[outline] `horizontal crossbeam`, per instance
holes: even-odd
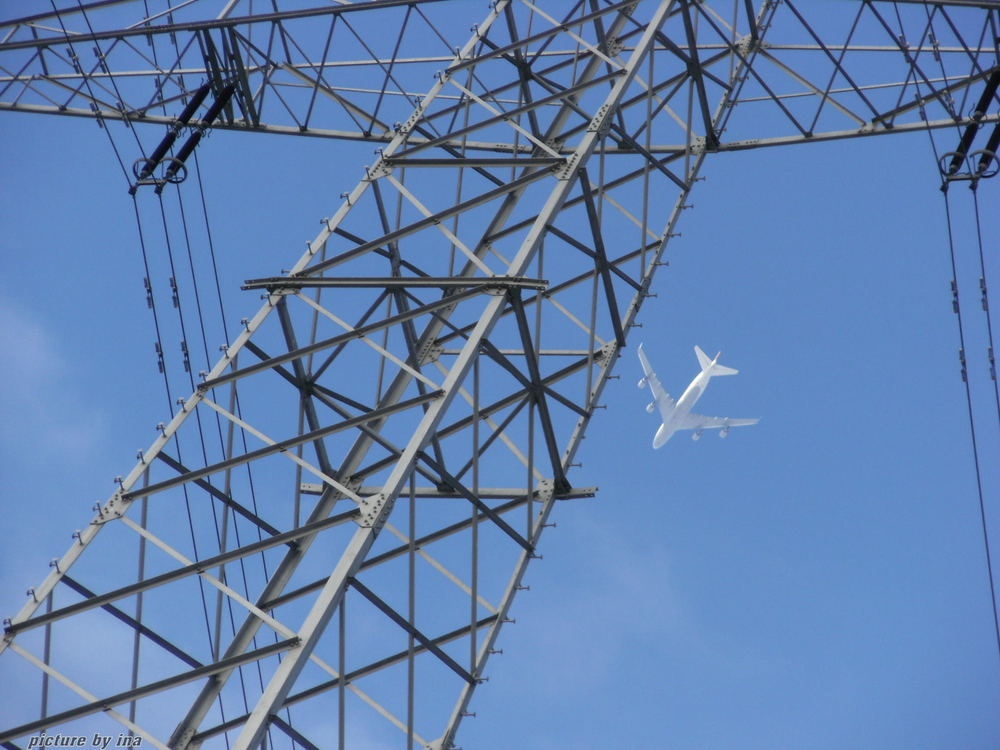
[[[432,277],[426,276],[406,277],[394,276],[385,277],[271,277],[246,281],[241,289],[295,290],[305,288],[374,288],[391,289],[414,288],[465,289],[494,289],[523,288],[544,290],[548,285],[548,280],[498,276],[486,277]]]
[[[286,452],[291,448],[343,431],[360,426],[435,400],[441,397],[443,391],[433,391],[350,419],[291,438],[286,439],[245,454],[239,455],[197,470],[193,470],[180,476],[149,485],[123,495],[123,499],[128,500],[149,496],[228,469],[254,461],[267,456]]]

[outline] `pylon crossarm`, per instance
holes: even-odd
[[[76,7],[0,23],[0,109],[57,114],[173,126],[177,119],[170,115],[207,80],[216,97],[228,82],[236,82],[233,101],[226,104],[211,127],[390,143],[397,137],[392,121],[403,122],[426,77],[438,71],[449,81],[448,107],[429,114],[408,139],[408,149],[505,150],[528,155],[541,149],[567,154],[558,144],[532,143],[539,136],[526,126],[521,142],[463,137],[481,126],[434,134],[433,129],[462,107],[470,94],[506,117],[508,123],[558,104],[559,86],[541,96],[529,93],[568,66],[593,57],[614,71],[642,25],[623,28],[610,46],[601,32],[592,40],[572,31],[611,17],[628,4],[615,2],[571,19],[556,19],[540,5],[528,5],[538,22],[532,33],[489,49],[472,46],[457,58],[442,45],[442,55],[407,56],[398,54],[400,43],[423,31],[439,37],[448,17],[431,3],[420,3],[417,13],[407,3],[381,2],[254,13],[211,20],[179,22],[179,15],[195,15],[201,3],[181,11],[165,7],[146,18],[138,2],[90,6],[84,14]],[[851,10],[856,20],[844,40],[825,40],[793,2],[780,13],[796,36],[787,38],[771,29],[763,63],[748,69],[754,95],[734,100],[734,104],[769,105],[779,117],[770,121],[771,132],[740,133],[732,141],[793,137],[773,130],[782,121],[803,141],[853,126],[861,135],[873,122],[878,133],[923,120],[899,121],[918,112],[913,98],[967,125],[972,119],[951,98],[980,79],[996,52],[971,30],[967,41],[955,33],[982,4],[944,1],[921,3],[929,12],[904,36],[884,16],[883,2],[861,3]],[[670,56],[686,65],[680,78],[694,82],[698,101],[697,135],[711,151],[727,141],[709,129],[707,85],[719,86],[729,78],[727,68],[760,45],[760,32],[744,7],[745,36],[726,24],[707,2],[681,5],[671,15],[684,22],[676,39],[661,35],[653,54]],[[481,95],[453,76],[492,60],[506,60],[526,71],[531,84],[519,79],[499,81]],[[902,59],[899,78],[866,83],[869,56],[888,54]],[[400,33],[375,41],[351,24],[359,10],[385,19],[379,28],[397,26]],[[882,44],[854,43],[852,34],[860,22],[877,24]],[[369,67],[381,84],[368,87],[333,84]],[[944,77],[933,75],[923,61],[931,55],[952,61]],[[828,108],[843,116],[841,127],[826,127]],[[652,154],[676,147],[662,142],[649,144]],[[926,118],[934,127],[944,127],[947,119],[933,115]],[[281,38],[281,45],[254,43],[261,38]],[[568,51],[553,44],[562,38],[576,48]],[[564,101],[579,93],[566,87]]]

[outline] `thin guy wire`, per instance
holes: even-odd
[[[152,311],[157,345],[159,349],[159,362],[168,404],[169,413],[173,416],[173,402],[171,396],[169,377],[163,356],[163,344],[159,319],[156,309],[155,298],[153,292],[148,256],[137,199],[133,195],[132,199],[133,203],[145,273],[145,280],[149,283],[148,294],[149,307]]]
[[[212,363],[208,347],[207,334],[200,292],[198,284],[187,218],[181,190],[178,188],[176,192],[185,244],[189,270],[191,275],[192,285],[202,347],[205,358],[206,367],[211,368]],[[222,429],[221,417],[216,411],[215,418],[219,436],[220,446],[224,453],[224,439]],[[192,390],[195,390],[195,386],[190,354],[188,352],[188,369]],[[207,466],[208,459],[204,443],[204,436],[202,436],[204,458]],[[199,418],[199,427],[201,427],[201,422]],[[185,334],[185,347],[187,345]]]
[[[987,294],[985,261],[978,196],[978,181],[974,181],[971,186],[973,197],[981,275],[983,285],[982,292],[982,299],[987,322],[987,329],[991,360],[991,377],[993,384],[998,420],[1000,423],[1000,389],[998,385],[993,357],[995,356],[995,350],[991,312]]]
[[[186,211],[179,186],[176,192],[180,214],[181,222],[193,287],[197,315],[204,353],[207,363],[211,365],[207,341],[207,335],[195,268]],[[210,463],[207,453],[207,448],[200,410],[195,409],[195,415],[204,462],[206,466]],[[210,506],[215,530],[216,545],[222,553],[223,538],[218,515],[218,505],[213,502]],[[221,417],[214,411],[221,451],[225,456],[225,442],[222,430]],[[180,298],[180,293],[178,287],[178,314],[181,319],[182,333],[187,347],[187,337]],[[189,379],[192,390],[195,389],[193,370],[190,365],[190,354],[187,354]],[[245,597],[250,598],[245,569],[241,566],[243,573],[243,593]],[[225,718],[224,705],[220,699],[219,704],[220,716],[224,722]],[[227,605],[231,612],[233,606],[231,598],[226,596]],[[239,537],[234,518],[234,533],[239,544]],[[224,570],[220,575],[220,580],[226,582]],[[171,270],[174,271],[173,258],[171,254]],[[209,623],[209,636],[211,640],[211,627]],[[187,485],[185,485],[185,497],[187,498]],[[223,596],[221,591],[218,596]]]
[[[175,262],[173,256],[164,204],[161,193],[160,204],[171,272],[176,280]],[[187,484],[183,485],[192,542],[197,559],[197,546],[188,496]],[[210,643],[212,641],[210,620],[203,582],[199,580]],[[182,336],[186,342],[187,336],[182,307],[178,290],[178,311]],[[259,515],[255,494],[253,490],[253,482],[248,461],[247,468],[254,513]],[[195,410],[195,415],[202,444],[203,454],[205,454],[204,436],[199,411]],[[241,569],[243,576],[244,593],[249,597],[249,590],[245,566],[241,558]],[[266,558],[261,552],[259,556],[263,568],[265,580],[269,580]],[[245,454],[249,451],[246,441],[245,431],[241,428],[241,436]],[[263,691],[263,678],[259,662],[257,662],[258,681]],[[239,536],[239,525],[234,522],[233,526],[238,545],[242,546]],[[221,543],[218,524],[216,519],[216,540]],[[192,390],[196,387],[189,367],[189,374]],[[257,527],[258,540],[262,539],[261,529]],[[180,461],[180,450],[178,445],[178,460]],[[242,420],[242,415],[238,409],[237,413]],[[213,504],[213,517],[215,517],[215,508]],[[208,463],[206,454],[204,462]],[[180,208],[183,214],[183,203]],[[186,218],[184,224],[186,234]],[[256,644],[256,636],[253,643]],[[240,673],[242,679],[242,669]]]
[[[170,268],[176,282],[177,277],[163,198],[161,193],[159,199]],[[185,500],[190,534],[196,560],[199,558],[188,491],[188,484],[182,485]],[[212,642],[211,621],[203,581],[198,578],[210,647]],[[182,336],[186,343],[187,337],[182,306],[178,289],[177,294],[177,306]],[[204,455],[205,451],[204,438],[200,414],[196,409],[195,415]],[[245,566],[241,558],[241,569],[243,576],[244,593],[248,595],[248,585]],[[256,662],[258,681],[263,691],[263,678],[259,662]],[[266,560],[261,552],[260,557],[264,570],[265,579],[269,579]],[[234,522],[233,526],[238,545],[242,547],[239,535],[238,524]],[[245,433],[241,428],[241,433],[244,446],[244,452],[248,452]],[[216,541],[221,545],[218,524],[216,519]],[[196,387],[189,367],[189,374],[192,390]],[[178,439],[177,443],[178,461],[182,461]],[[255,514],[259,514],[254,496],[253,506]],[[262,533],[258,527],[258,540]],[[253,497],[252,477],[250,483]],[[215,517],[215,509],[213,504],[213,517]],[[241,680],[244,674],[240,669]],[[208,463],[206,455],[204,462]],[[175,441],[179,437],[175,434]],[[180,208],[183,212],[183,203]],[[253,643],[256,645],[256,636]],[[186,232],[186,219],[184,224]]]
[[[208,210],[200,166],[195,154],[195,166],[206,231],[209,239],[209,248],[212,260],[212,267],[219,304],[219,310],[223,317],[223,330],[225,330],[225,308],[222,297],[222,289],[219,279],[219,275],[214,246],[211,239],[211,227],[208,217]],[[248,461],[246,468],[254,514],[259,515],[252,471]],[[199,320],[202,324],[202,339],[204,343],[206,360],[208,357],[208,349],[200,300],[198,296],[197,284],[195,280],[195,293]],[[244,595],[249,598],[249,581],[247,576],[246,561],[241,558],[239,562]],[[242,546],[239,523],[233,518],[233,533],[238,547]],[[178,189],[178,200],[180,204],[182,220],[184,226],[185,238],[187,238],[187,224],[183,203],[180,199],[180,192]],[[259,556],[266,581],[271,579],[267,567],[267,560],[261,552]],[[263,691],[263,675],[259,662],[256,662],[257,680]],[[178,314],[180,315],[182,336],[187,340],[184,324],[183,312],[178,301]],[[246,432],[240,427],[240,436],[245,454],[249,451],[246,440]],[[241,668],[239,674],[246,704],[246,687],[242,683],[245,677]],[[215,515],[215,508],[213,504],[213,518],[216,518],[216,539],[221,544],[217,519]],[[170,269],[174,273],[174,263],[168,239],[168,252],[170,256]],[[200,414],[196,412],[199,434],[202,434],[202,428]],[[203,601],[206,607],[206,623],[209,623],[209,638],[211,641],[211,627],[207,611],[207,604]],[[242,413],[239,407],[239,396],[236,400],[237,407],[236,413],[242,420]],[[188,375],[191,381],[192,391],[194,388],[194,377],[189,369]],[[256,532],[258,541],[264,538],[259,527]],[[228,601],[231,619],[232,617],[232,601]],[[202,452],[205,453],[204,436],[202,435]],[[164,214],[164,232],[166,232],[166,218]],[[186,501],[187,498],[187,484],[184,489]],[[256,648],[257,639],[255,635],[253,642]],[[190,258],[190,242],[188,242],[188,253]],[[194,278],[193,261],[192,259],[192,278]],[[226,333],[226,342],[228,347],[229,337]],[[194,533],[192,528],[192,543],[194,543]],[[161,198],[161,212],[163,209],[163,203]],[[202,597],[204,601],[204,591]]]
[[[966,393],[978,494],[990,590],[998,653],[1000,656],[1000,620],[997,609],[996,596],[985,511],[981,472],[977,443],[971,392],[964,361],[965,344],[963,322],[957,292],[957,268],[955,256],[952,222],[946,181],[942,189],[945,203],[951,265],[956,287],[956,295],[955,300],[958,307],[957,313],[960,344],[963,354],[963,375]]]
[[[227,319],[219,275],[217,257],[215,251],[198,153],[195,150],[193,156],[201,206],[201,212],[204,223],[225,346],[229,347],[229,338],[226,326]],[[189,239],[187,245],[201,328],[204,352],[208,367],[212,365],[204,324]],[[239,561],[240,576],[244,595],[249,599],[249,585],[245,561],[242,557]],[[237,670],[243,698],[244,710],[248,709],[244,671],[242,667]],[[231,630],[236,631],[232,598],[225,596]],[[233,533],[238,547],[242,546],[238,518],[233,510]],[[216,420],[218,424],[221,449],[224,456],[228,455],[222,433],[220,416],[216,413]],[[178,189],[178,199],[184,224],[185,235],[187,239],[187,222],[180,190]],[[222,552],[222,541],[213,503],[213,515],[216,525],[216,535]],[[218,703],[221,717],[225,720],[224,706],[220,696]],[[227,748],[230,739],[225,735]],[[258,539],[262,538],[258,529]],[[225,575],[223,571],[222,576],[225,583]],[[228,520],[228,511],[224,511]],[[250,470],[249,464],[247,468],[249,474]],[[245,448],[245,434],[243,438]]]
[[[176,271],[164,202],[160,193],[159,202],[170,269],[176,285]],[[192,547],[195,559],[199,559],[197,542],[187,483],[182,486]],[[208,640],[210,651],[213,643],[210,615],[204,585],[204,581],[199,575],[198,580],[202,602]],[[182,337],[187,338],[185,324],[180,299],[179,290],[175,290]],[[177,460],[183,463],[178,431],[173,435],[177,451]],[[196,409],[195,414],[204,453],[204,438],[199,414]],[[193,377],[190,377],[190,367],[188,376],[192,382],[192,391],[194,388]]]

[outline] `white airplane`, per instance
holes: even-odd
[[[725,437],[730,427],[756,424],[760,419],[740,419],[708,417],[692,413],[691,409],[704,391],[711,377],[716,376],[737,374],[738,370],[717,364],[720,353],[712,360],[698,346],[694,347],[702,369],[684,392],[679,401],[675,402],[663,388],[644,353],[640,343],[638,354],[645,376],[637,383],[640,389],[648,384],[655,400],[646,407],[647,412],[652,413],[654,408],[658,407],[663,421],[654,438],[653,448],[657,449],[664,445],[677,430],[691,429],[696,430],[691,439],[698,441],[704,428],[721,428],[720,437]]]

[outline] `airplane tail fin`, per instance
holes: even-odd
[[[738,373],[738,370],[717,364],[715,360],[710,359],[697,345],[695,349],[698,359],[703,371],[707,371],[710,376],[734,375]],[[716,355],[717,360],[719,355]]]

